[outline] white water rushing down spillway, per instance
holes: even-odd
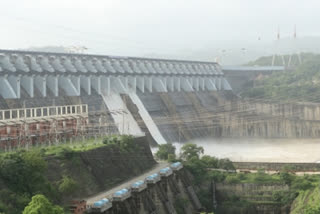
[[[118,128],[120,134],[124,134],[136,136],[140,136],[144,134],[135,120],[131,113],[127,108],[120,95],[120,94],[116,93],[112,93],[108,95],[102,95],[104,101],[108,109]]]
[[[153,120],[149,113],[140,99],[136,93],[129,93],[129,96],[134,104],[136,105],[139,110],[140,115],[142,119],[147,127],[151,135],[158,144],[166,144],[166,140],[163,137],[157,126]]]

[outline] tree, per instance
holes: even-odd
[[[63,176],[63,177],[59,183],[60,183],[59,186],[59,191],[64,194],[69,195],[71,194],[77,189],[78,185],[76,181],[70,177],[68,176]]]
[[[181,153],[181,157],[187,160],[189,160],[194,157],[198,159],[199,159],[200,155],[204,153],[204,151],[203,147],[199,146],[195,145],[197,144],[188,143],[188,144],[183,145],[181,149],[182,155]]]
[[[288,172],[286,171],[281,171],[280,173],[280,177],[283,182],[288,185],[291,185],[292,181],[293,183],[294,177],[294,176]]]
[[[220,159],[218,165],[218,167],[223,169],[230,170],[235,170],[235,168],[232,162],[232,161],[227,158],[223,158],[225,159]]]
[[[240,179],[235,175],[228,175],[225,180],[225,182],[229,184],[233,184],[240,183]]]
[[[0,179],[2,179],[8,187],[15,191],[23,193],[28,193],[31,195],[38,191],[41,185],[45,183],[44,173],[47,168],[47,164],[40,152],[31,152],[22,151],[6,155],[0,159]]]
[[[206,168],[207,168],[206,164],[197,157],[195,156],[194,156],[190,158],[184,163],[184,165],[195,177],[196,183],[199,183],[203,178],[206,173]]]
[[[161,160],[168,160],[169,156],[170,155],[174,155],[175,157],[175,153],[176,149],[175,146],[171,145],[173,144],[168,143],[166,144],[159,145],[159,148],[156,154],[156,157]],[[173,156],[169,157],[172,158],[172,157]]]
[[[23,212],[23,214],[64,214],[64,210],[60,207],[52,204],[44,195],[39,194],[34,196],[33,195],[31,202],[25,208]]]
[[[201,158],[201,162],[202,161],[206,164],[208,168],[218,168],[218,166],[219,160],[217,158],[209,156],[210,155],[205,155]]]

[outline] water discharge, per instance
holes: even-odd
[[[111,95],[102,95],[104,101],[107,106],[109,111],[117,126],[120,134],[126,134],[136,136],[144,135],[140,128],[139,126],[133,117],[131,113],[127,108],[120,95],[121,94],[114,93],[109,94]]]
[[[192,142],[204,148],[205,154],[218,157],[219,158],[228,158],[233,161],[268,162],[320,162],[320,139],[231,139],[227,138],[221,139],[211,139],[192,140]],[[177,154],[179,154],[181,148],[181,144],[176,143],[174,144],[177,148]]]
[[[157,126],[154,122],[148,111],[146,109],[144,105],[136,93],[129,93],[129,96],[134,104],[136,105],[139,110],[140,115],[142,119],[147,127],[151,135],[158,144],[165,144],[166,142],[166,140],[164,139]]]

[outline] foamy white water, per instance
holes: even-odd
[[[218,157],[219,158],[228,158],[234,161],[271,162],[320,162],[320,139],[231,139],[225,138],[223,139],[209,139],[193,140],[192,142],[204,148],[205,154]],[[181,145],[175,143],[177,150],[177,154],[180,152]]]
[[[121,94],[113,93],[109,94],[111,95],[102,95],[103,99],[109,110],[118,128],[120,134],[126,134],[130,135],[139,136],[144,134],[141,130],[131,113],[127,108],[122,99],[120,95]]]
[[[163,137],[157,126],[154,122],[152,118],[146,109],[144,105],[136,93],[129,93],[129,96],[134,104],[136,105],[139,110],[140,115],[142,119],[147,127],[150,133],[154,139],[158,144],[165,144],[166,142],[166,141]]]

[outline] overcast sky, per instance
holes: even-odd
[[[281,36],[288,36],[292,35],[294,23],[297,27],[299,36],[320,36],[320,30],[318,26],[320,22],[320,0],[314,0],[89,0],[9,0],[0,0],[1,9],[0,18],[0,48],[7,49],[26,48],[32,46],[44,46],[48,45],[59,46],[83,45],[89,48],[90,52],[121,55],[142,55],[146,53],[153,53],[157,54],[171,53],[183,49],[199,49],[228,41],[243,43],[271,42],[275,37],[278,26],[280,26]]]

